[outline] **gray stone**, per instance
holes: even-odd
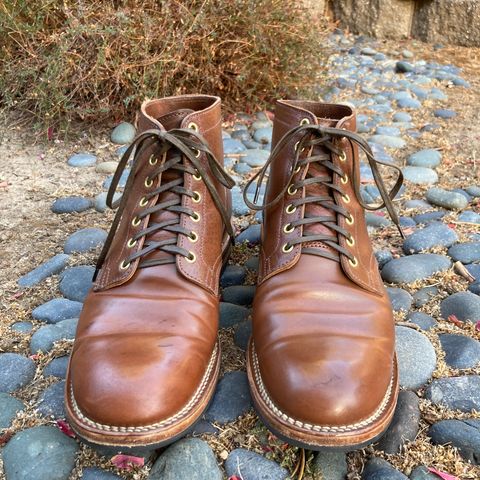
[[[30,350],[33,354],[39,351],[48,352],[53,348],[55,342],[64,339],[73,339],[75,336],[78,320],[76,317],[71,319],[67,319],[51,325],[47,325],[37,330],[32,336],[30,344]]]
[[[87,210],[91,208],[93,204],[92,200],[79,196],[70,196],[55,200],[51,207],[51,211],[58,214],[67,213],[79,213]]]
[[[242,306],[229,303],[225,302],[220,302],[220,328],[227,328],[233,326],[246,320],[250,312],[249,309]]]
[[[241,448],[237,448],[230,453],[225,462],[225,466],[227,477],[236,476],[244,480],[287,480],[289,478],[289,472],[274,461],[268,459],[257,453]]]
[[[453,410],[457,409],[466,412],[476,411],[480,410],[480,376],[476,375],[469,376],[449,377],[433,380],[426,390],[426,398],[430,400],[437,405],[443,405]]]
[[[64,269],[68,262],[69,255],[63,254],[57,254],[33,270],[22,276],[18,281],[18,285],[22,287],[30,287],[35,285],[39,283],[50,276],[58,273]]]
[[[366,222],[368,226],[374,227],[376,228],[389,226],[391,223],[388,218],[384,216],[376,214],[372,212],[366,212],[365,215]]]
[[[79,153],[73,155],[68,159],[67,163],[69,166],[76,167],[87,167],[92,166],[96,164],[96,156],[92,154],[86,153]]]
[[[105,162],[102,162],[96,165],[95,170],[97,173],[110,174],[115,172],[118,166],[118,163],[114,161],[109,161]]]
[[[410,63],[405,61],[398,61],[396,64],[395,68],[396,72],[400,73],[404,73],[411,72],[414,70],[414,66]]]
[[[235,329],[234,338],[234,343],[240,348],[246,352],[248,345],[252,332],[252,324],[251,320],[247,320],[236,325]]]
[[[369,142],[378,144],[394,149],[400,149],[406,147],[406,141],[401,138],[392,136],[384,135],[374,135],[369,138]]]
[[[107,232],[98,228],[85,228],[75,232],[68,237],[63,248],[65,253],[82,252],[86,252],[97,248],[98,247],[103,245],[107,237]]]
[[[415,393],[410,391],[400,391],[393,419],[387,430],[378,443],[377,448],[389,454],[396,454],[400,452],[401,448],[406,442],[410,442],[415,439],[419,429],[419,424],[421,416],[419,405],[419,399]]]
[[[3,450],[3,457],[5,473],[8,480],[68,480],[75,464],[75,457],[79,449],[77,442],[62,433],[58,428],[47,426],[39,426],[16,433],[6,445]]]
[[[469,320],[473,322],[480,320],[480,297],[470,292],[458,292],[441,301],[441,311],[442,317],[446,319],[451,315],[455,315],[456,318],[461,321],[465,321]]]
[[[475,223],[480,224],[480,214],[470,210],[466,210],[468,211],[464,211],[458,216],[458,220],[464,222]]]
[[[436,320],[432,317],[422,312],[413,312],[408,315],[407,319],[411,322],[418,326],[423,330],[427,331],[431,329],[437,325]]]
[[[118,189],[123,189],[125,186],[127,182],[128,178],[130,174],[130,169],[125,169],[122,173],[118,181],[117,188]],[[113,179],[113,175],[109,175],[105,180],[101,186],[105,189],[109,189],[112,183]]]
[[[462,457],[469,462],[475,465],[480,465],[480,419],[466,419],[464,420],[443,420],[438,422],[431,426],[428,433],[431,438],[433,443],[441,445],[449,444],[457,448]]]
[[[64,400],[65,380],[51,385],[44,390],[40,396],[37,406],[37,411],[43,416],[56,419],[60,419],[65,418],[65,407]]]
[[[234,286],[228,287],[223,290],[222,297],[222,301],[239,305],[245,306],[249,306],[253,303],[253,299],[255,292],[255,286],[248,285],[243,285],[239,286]]]
[[[406,112],[397,112],[392,116],[393,122],[399,123],[398,122],[402,123],[405,122],[411,122],[412,118],[411,115]]]
[[[441,219],[446,215],[446,211],[440,210],[434,210],[436,211],[432,211],[423,213],[416,215],[413,216],[414,220],[419,224],[426,224],[430,223],[435,222]]]
[[[237,163],[233,166],[233,168],[234,172],[240,175],[246,175],[250,173],[252,169],[251,167],[244,163],[241,162]]]
[[[35,308],[32,312],[32,317],[37,320],[44,321],[48,323],[56,323],[66,319],[78,317],[82,309],[82,303],[76,301],[72,301],[64,298],[55,298]]]
[[[21,401],[13,397],[6,393],[0,393],[0,430],[8,428],[18,412],[24,410],[25,406]]]
[[[405,58],[411,58],[415,55],[410,51],[408,50],[403,50],[402,52],[402,56]]]
[[[121,480],[122,477],[120,477],[111,472],[95,467],[87,467],[82,470],[81,480]]]
[[[250,210],[244,201],[242,191],[239,186],[235,186],[231,189],[232,197],[232,211],[235,216],[240,216],[247,215],[250,211]]]
[[[53,376],[61,379],[65,379],[66,377],[67,368],[69,360],[69,356],[64,356],[55,358],[45,366],[43,373],[44,377]]]
[[[458,240],[458,236],[456,232],[443,223],[433,223],[421,229],[417,230],[406,238],[403,245],[403,251],[407,254],[416,253],[436,247],[449,247]]]
[[[397,100],[397,106],[400,108],[416,109],[420,109],[421,107],[421,103],[418,99],[405,97],[406,98],[401,98]]]
[[[27,333],[31,332],[33,328],[33,324],[30,322],[26,321],[24,322],[17,322],[11,325],[11,329],[14,331],[21,333]]]
[[[390,126],[377,126],[375,133],[381,135],[396,136],[400,136],[401,133],[399,128]]]
[[[246,275],[247,271],[246,271],[245,267],[237,265],[227,265],[220,277],[220,286],[223,288],[235,285],[240,285],[244,282]]]
[[[254,257],[250,257],[245,263],[245,267],[250,270],[254,271],[258,271],[259,265],[259,257],[257,256],[252,256]]]
[[[448,255],[455,261],[459,261],[465,264],[472,263],[480,261],[480,242],[471,242],[467,243],[463,243],[454,245],[448,249]]]
[[[410,480],[439,480],[438,476],[430,472],[427,467],[423,466],[419,466],[414,469],[410,475]]]
[[[236,154],[243,152],[247,149],[246,148],[240,140],[232,139],[233,138],[228,138],[223,140],[223,147],[224,153],[225,155]]]
[[[267,144],[271,143],[273,130],[272,127],[268,127],[264,128],[256,129],[253,135],[254,140],[262,144]]]
[[[390,283],[408,283],[427,278],[435,273],[447,270],[451,266],[451,262],[446,256],[435,254],[415,254],[404,257],[394,259],[386,264],[382,269],[381,274],[383,279]]]
[[[95,210],[101,213],[106,212],[104,211],[108,208],[106,202],[107,196],[107,192],[100,192],[95,198],[94,202],[94,206]],[[113,198],[114,201],[120,200],[120,199],[122,195],[120,192],[115,192]]]
[[[135,127],[131,124],[127,122],[122,122],[116,126],[113,130],[111,134],[111,139],[112,143],[122,145],[128,144],[132,142],[135,137],[136,133]]]
[[[246,241],[252,245],[256,245],[260,243],[261,237],[261,224],[253,224],[248,227],[239,234],[236,238],[236,243],[242,243]]]
[[[368,461],[364,470],[361,477],[362,480],[408,480],[408,477],[394,468],[391,464],[381,458],[373,457]]]
[[[465,188],[466,192],[470,195],[476,198],[480,197],[480,186],[470,186]]]
[[[34,377],[36,369],[36,366],[33,360],[16,353],[0,353],[0,392],[10,393],[23,387],[32,381]]]
[[[344,452],[336,451],[321,450],[316,455],[312,467],[315,475],[317,475],[321,478],[327,480],[345,480],[348,471],[346,455]]]
[[[433,346],[427,337],[423,334],[411,328],[400,326],[395,327],[396,337],[396,348],[399,371],[399,382],[402,387],[408,389],[417,389],[424,385],[430,378],[436,367],[436,354]]]
[[[406,180],[412,183],[421,185],[434,184],[438,182],[438,174],[433,169],[419,166],[405,166],[402,170],[405,180]]]
[[[453,118],[457,116],[457,114],[455,111],[447,109],[439,109],[434,111],[434,116],[440,118],[445,119],[449,119]]]
[[[439,337],[440,342],[445,353],[445,362],[450,366],[454,368],[461,369],[472,368],[476,366],[480,363],[480,342],[472,338],[466,336],[453,334],[441,334]]]
[[[466,208],[468,204],[468,200],[462,195],[458,193],[454,192],[450,192],[440,188],[435,187],[428,190],[426,196],[427,201],[432,204],[445,208],[452,210],[462,209]]]
[[[59,287],[62,294],[68,299],[74,301],[83,302],[92,285],[92,279],[96,268],[89,266],[78,266],[67,269],[63,274]]]
[[[415,307],[420,307],[428,303],[434,296],[438,294],[438,288],[434,286],[427,286],[429,287],[424,287],[419,290],[413,295],[414,303]]]
[[[432,208],[430,204],[425,201],[421,199],[413,199],[405,201],[404,206],[407,209],[428,210]]]
[[[246,372],[233,371],[225,374],[218,383],[214,397],[205,415],[205,420],[222,424],[233,421],[250,410],[252,406],[252,402],[249,389]]]
[[[250,149],[245,152],[245,154],[239,159],[251,167],[260,167],[264,165],[269,157],[269,152],[265,150],[261,149]]]
[[[413,299],[411,295],[406,291],[400,288],[388,287],[387,292],[389,296],[391,304],[394,311],[402,311],[400,310],[406,311],[410,310],[412,303]]]
[[[393,257],[392,253],[388,250],[378,250],[374,252],[376,259],[380,269],[387,263],[391,260],[393,259]]]

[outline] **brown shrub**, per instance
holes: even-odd
[[[91,121],[116,120],[132,113],[144,98],[192,92],[201,92],[221,95],[230,109],[261,106],[276,96],[288,95],[305,89],[314,83],[319,70],[322,40],[327,29],[322,19],[316,19],[295,0],[163,0],[106,0],[3,0],[0,4],[0,102],[2,106],[21,113],[41,127],[62,125],[76,119]]]

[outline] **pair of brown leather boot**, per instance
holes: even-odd
[[[140,132],[121,160],[107,197],[110,205],[121,173],[131,159],[131,171],[111,230],[99,260],[94,286],[85,301],[68,369],[65,405],[70,423],[80,437],[92,443],[122,447],[166,445],[185,434],[203,414],[213,395],[221,363],[217,336],[219,309],[219,277],[233,240],[230,189],[234,183],[223,169],[220,98],[195,94],[150,101],[142,105],[138,123]],[[355,132],[355,115],[348,106],[302,101],[279,101],[276,106],[271,157],[256,177],[260,184],[270,167],[264,206],[258,206],[246,198],[247,204],[264,212],[258,286],[253,307],[253,332],[248,351],[248,374],[254,403],[261,418],[274,433],[292,443],[312,450],[327,446],[357,446],[373,440],[386,429],[394,411],[398,387],[394,350],[394,328],[390,303],[382,283],[367,232],[360,192],[358,146],[365,150],[384,203],[395,220],[391,202],[401,183],[401,176],[391,192],[386,191],[368,146]]]

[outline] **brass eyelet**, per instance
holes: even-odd
[[[148,177],[146,178],[144,183],[145,187],[150,188],[153,184],[153,180],[148,178]]]
[[[158,161],[158,157],[157,159],[154,155],[151,155],[149,159],[149,164],[153,166],[153,165],[157,164]]]
[[[357,267],[358,265],[358,261],[356,257],[352,258],[354,259],[349,259],[349,262],[352,267]]]
[[[201,200],[201,194],[199,192],[195,191],[193,192],[192,201],[195,203],[199,203]]]
[[[294,231],[294,227],[289,223],[287,224],[283,227],[284,234],[285,233],[290,233]]]
[[[189,240],[193,243],[197,242],[199,237],[198,238],[198,234],[196,232],[192,231],[188,237]]]
[[[147,205],[148,203],[148,199],[145,198],[147,197],[142,197],[140,201],[139,202],[139,206],[143,207]]]
[[[194,152],[194,156],[197,158],[199,158],[201,154],[201,151],[198,149],[192,147],[192,149]]]
[[[342,195],[342,198],[343,202],[348,204],[349,202],[350,204],[350,198],[348,194],[344,194],[346,195]]]
[[[351,235],[346,239],[346,243],[351,247],[353,247],[355,244],[355,240],[353,236]]]
[[[297,151],[298,149],[299,143],[301,142],[297,141],[299,142],[296,142],[294,146],[294,150]],[[304,152],[305,151],[305,147],[304,146],[301,150],[301,152]]]
[[[291,214],[295,212],[297,208],[297,207],[293,206],[295,205],[290,204],[288,205],[287,206],[285,210],[287,214]]]
[[[132,238],[130,238],[127,243],[127,245],[129,248],[133,248],[137,243],[137,240],[135,240]]]
[[[310,120],[308,118],[304,118],[300,121],[300,125],[306,125],[310,124]]]
[[[345,174],[345,175],[341,177],[341,183],[343,184],[347,184],[349,180],[348,175]]]
[[[195,222],[199,222],[201,217],[200,218],[200,214],[196,212],[195,212],[189,217]]]
[[[194,263],[196,260],[196,256],[193,252],[189,251],[189,255],[186,257],[185,258],[186,261],[190,263]]]
[[[133,217],[135,218],[132,221],[132,226],[136,227],[141,224],[141,219],[137,217]]]
[[[122,261],[120,264],[119,268],[122,270],[125,270],[129,268],[130,266],[130,262],[125,263],[125,261]]]
[[[187,127],[189,129],[191,129],[197,132],[198,132],[199,128],[197,124],[193,122],[190,122]]]
[[[293,173],[296,174],[300,172],[301,168],[301,166],[297,166],[294,171]]]
[[[342,150],[341,154],[339,155],[339,159],[340,161],[345,162],[347,160],[347,156],[345,151]]]
[[[293,195],[297,193],[298,189],[294,188],[293,184],[292,184],[288,187],[287,192],[291,195]]]
[[[287,243],[283,245],[282,250],[283,253],[288,253],[292,251],[293,249],[293,245],[290,245]]]
[[[346,223],[349,225],[353,225],[354,223],[354,217],[350,214],[349,213],[349,217],[346,218]]]
[[[198,174],[198,171],[197,173],[193,175],[193,178],[198,181],[200,181],[202,178],[200,174]]]

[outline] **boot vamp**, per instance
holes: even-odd
[[[70,377],[76,402],[83,414],[99,423],[109,425],[140,426],[159,422],[175,414],[188,403],[201,383],[216,344],[218,317],[218,300],[204,289],[184,279],[173,264],[139,269],[131,280],[121,286],[98,292],[91,291],[86,299],[79,323],[70,366]]]
[[[257,290],[254,306],[253,325],[253,339],[263,382],[273,403],[288,416],[309,423],[319,425],[350,425],[370,417],[380,405],[386,394],[391,380],[394,349],[394,328],[390,303],[387,295],[380,296],[367,292],[356,285],[345,276],[339,263],[322,257],[303,254],[295,266],[270,278],[261,284]]]

